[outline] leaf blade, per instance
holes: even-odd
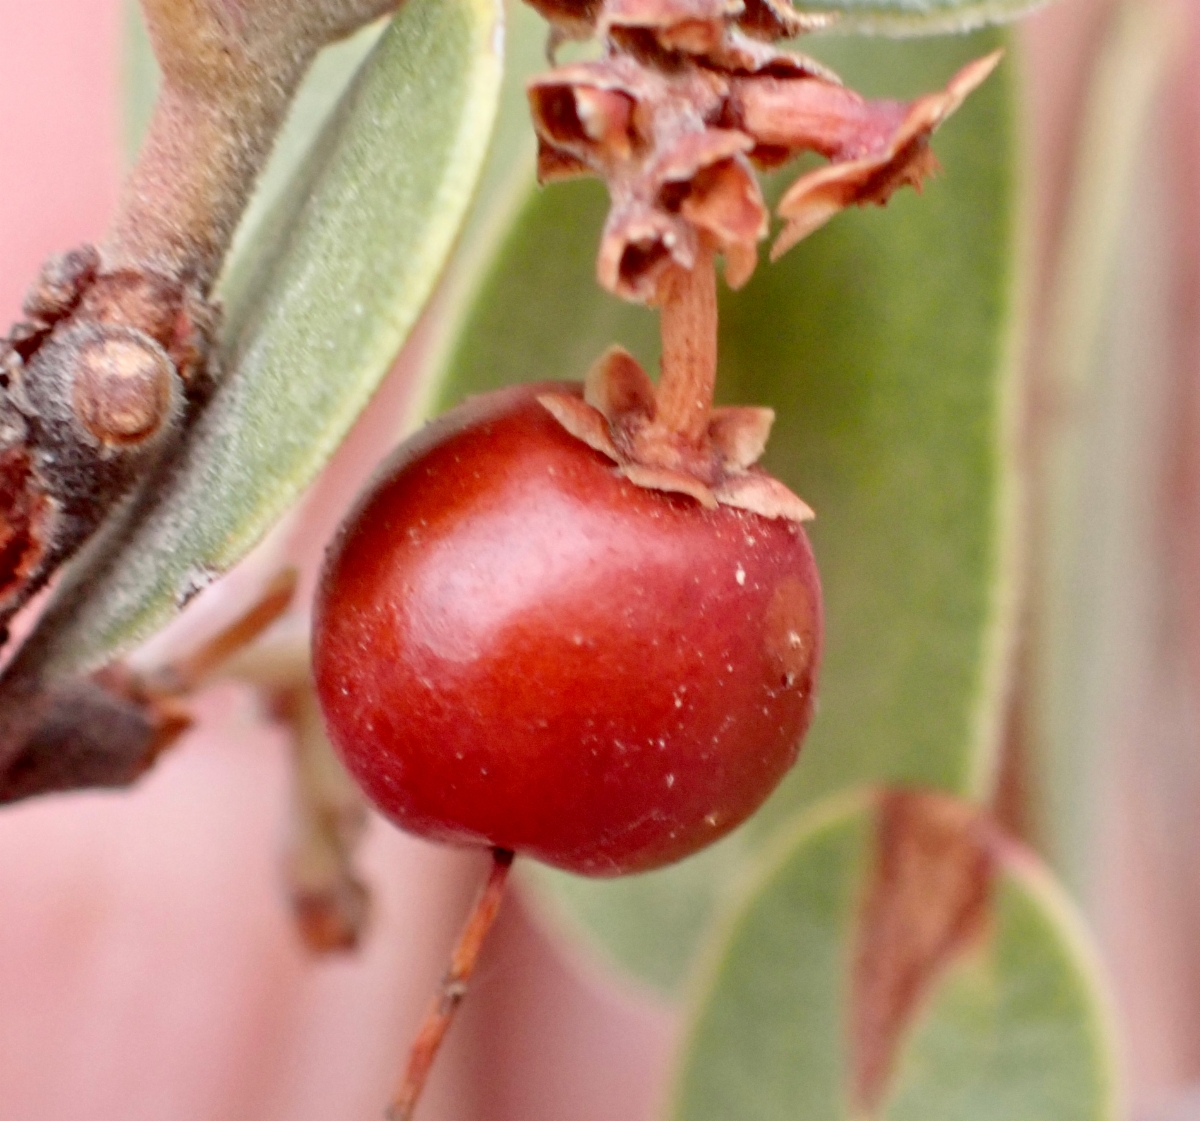
[[[231,373],[155,487],[76,563],[18,661],[57,675],[84,672],[124,652],[167,622],[194,590],[236,563],[289,507],[333,451],[391,364],[441,271],[475,187],[493,122],[501,75],[501,16],[490,0],[431,0],[402,7],[337,111],[315,152],[261,235],[273,252],[229,312]]]
[[[695,991],[675,1094],[666,1113],[674,1121],[792,1121],[848,1121],[862,1115],[853,1104],[850,1015],[857,940],[879,838],[880,795],[859,790],[827,800],[800,816],[777,849],[762,859],[738,911],[708,947],[707,971]],[[1119,1115],[1112,1034],[1103,984],[1091,949],[1065,897],[1030,855],[999,839],[991,849],[996,865],[986,921],[971,947],[938,968],[925,1000],[905,1025],[890,1076],[890,1090],[874,1115],[894,1121],[972,1117],[988,1121],[1113,1121]]]

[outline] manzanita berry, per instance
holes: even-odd
[[[818,577],[808,540],[799,524],[641,487],[619,476],[610,460],[570,435],[537,400],[536,391],[524,386],[469,401],[399,448],[351,513],[328,553],[315,609],[314,664],[317,687],[333,744],[376,806],[400,827],[435,840],[501,847],[571,870],[600,877],[644,870],[682,858],[721,837],[755,810],[792,765],[811,718],[823,627]]]

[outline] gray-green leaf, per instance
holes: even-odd
[[[799,11],[813,13],[831,13],[837,16],[835,31],[911,35],[970,30],[983,25],[1006,22],[1043,5],[1048,0],[795,0],[794,5]]]
[[[323,131],[320,140],[259,232],[241,280],[235,277],[227,313],[227,379],[163,476],[152,480],[135,507],[77,562],[21,658],[59,674],[82,672],[123,653],[169,620],[188,596],[236,563],[293,503],[332,453],[390,365],[442,271],[475,188],[492,127],[501,79],[501,11],[491,0],[422,0],[402,7]]]

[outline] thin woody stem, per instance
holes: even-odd
[[[717,331],[718,320],[715,266],[711,249],[702,246],[692,270],[675,270],[668,281],[660,312],[662,351],[661,375],[657,397],[657,420],[689,443],[698,443],[707,431],[715,387],[718,348]]]
[[[107,268],[153,268],[168,275],[187,276],[205,291],[215,279],[251,190],[305,68],[297,65],[279,81],[202,98],[164,84],[140,156],[123,192],[118,211],[103,250]]]
[[[150,267],[170,275],[185,276],[206,291],[216,276],[258,173],[263,166],[297,87],[321,44],[314,36],[307,34],[299,18],[306,8],[320,6],[311,0],[298,4],[290,41],[252,18],[254,10],[209,0],[141,0],[146,24],[164,78],[147,134],[122,195],[103,253],[108,268]]]
[[[253,186],[271,150],[295,93],[317,51],[396,7],[400,0],[141,0],[147,27],[164,80],[147,135],[119,204],[117,215],[102,250],[106,269],[145,268],[189,280],[205,293],[217,275]]]
[[[495,848],[489,876],[453,951],[450,967],[427,1011],[409,1055],[405,1072],[387,1112],[387,1121],[411,1121],[434,1060],[464,996],[486,937],[495,920],[505,888],[514,855],[511,851]]]

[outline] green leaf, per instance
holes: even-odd
[[[814,798],[859,782],[905,783],[985,798],[994,779],[1009,640],[1012,634],[1015,567],[1015,398],[1019,335],[1019,225],[1015,83],[1012,63],[1001,68],[933,140],[944,174],[922,194],[898,194],[889,205],[843,216],[723,303],[721,376],[726,394],[741,401],[770,403],[779,417],[763,463],[812,504],[818,516],[810,531],[824,580],[827,636],[818,717],[801,760],[757,824],[768,829]],[[836,40],[822,54],[856,87],[877,96],[889,90],[907,97],[937,85],[961,62],[1007,41],[994,32],[902,44]]]
[[[293,503],[337,446],[387,370],[428,297],[447,259],[478,179],[493,122],[501,78],[500,11],[490,0],[425,0],[402,6],[259,235],[259,248],[247,252],[244,279],[234,278],[227,314],[227,379],[163,476],[153,480],[133,510],[80,558],[21,658],[55,674],[81,673],[125,651],[168,621],[191,594],[236,563]]]
[[[797,11],[817,14],[832,13],[837,16],[834,31],[911,35],[964,31],[985,25],[1010,21],[1043,5],[1048,0],[793,0]]]
[[[908,849],[907,873],[898,872],[896,860],[881,881],[878,862],[904,846],[879,794],[843,794],[806,813],[778,850],[765,859],[732,919],[707,949],[706,971],[692,1003],[679,1074],[668,1116],[674,1121],[844,1121],[868,1116],[889,1121],[1111,1121],[1118,1117],[1111,1032],[1093,956],[1066,899],[1029,854],[950,807],[951,828],[933,816],[935,834],[952,848]],[[896,953],[897,930],[928,932],[928,910],[916,924],[894,909],[886,933],[890,951],[868,959],[861,953],[886,906],[918,907],[927,900],[920,889],[944,890],[946,868],[964,856],[984,889],[963,913],[971,915],[942,957],[924,956],[919,970],[903,970],[914,959]],[[866,1098],[861,1083],[864,1056],[883,1053],[882,1076]],[[906,794],[903,800],[927,822],[924,805],[944,815],[949,799]],[[916,1000],[905,999],[905,978],[918,977]]]
[[[138,0],[126,0],[121,13],[123,18],[121,49],[121,129],[122,145],[127,162],[132,162],[149,125],[160,82],[160,75]]]
[[[1012,66],[1005,65],[934,138],[945,173],[920,195],[900,193],[886,209],[843,214],[775,265],[763,265],[746,290],[722,295],[720,391],[726,400],[772,405],[778,416],[766,464],[818,511],[811,531],[823,577],[829,618],[819,714],[797,769],[757,823],[683,866],[620,881],[582,882],[550,871],[533,871],[546,907],[598,940],[610,956],[660,988],[672,989],[687,970],[693,944],[736,875],[742,855],[796,808],[823,794],[860,781],[912,782],[979,796],[990,789],[999,719],[998,702],[1010,625],[1013,484],[1010,440],[1017,228],[1016,133]],[[602,184],[581,180],[537,191],[528,170],[527,197],[468,304],[440,380],[434,410],[498,385],[544,378],[579,378],[608,344],[618,340],[654,369],[658,352],[656,316],[603,293],[593,281],[596,247],[607,204]],[[847,38],[811,41],[825,58],[869,94],[910,96],[941,85],[961,63],[1006,41],[994,31],[969,37],[896,43]]]
[[[434,318],[409,417],[410,428],[439,410],[450,354],[454,351],[465,314],[477,298],[479,285],[484,282],[498,252],[521,208],[526,205],[533,182],[536,141],[530,120],[525,80],[545,69],[549,25],[522,0],[505,0],[505,44],[504,75],[491,143],[475,200],[438,290],[439,315]]]

